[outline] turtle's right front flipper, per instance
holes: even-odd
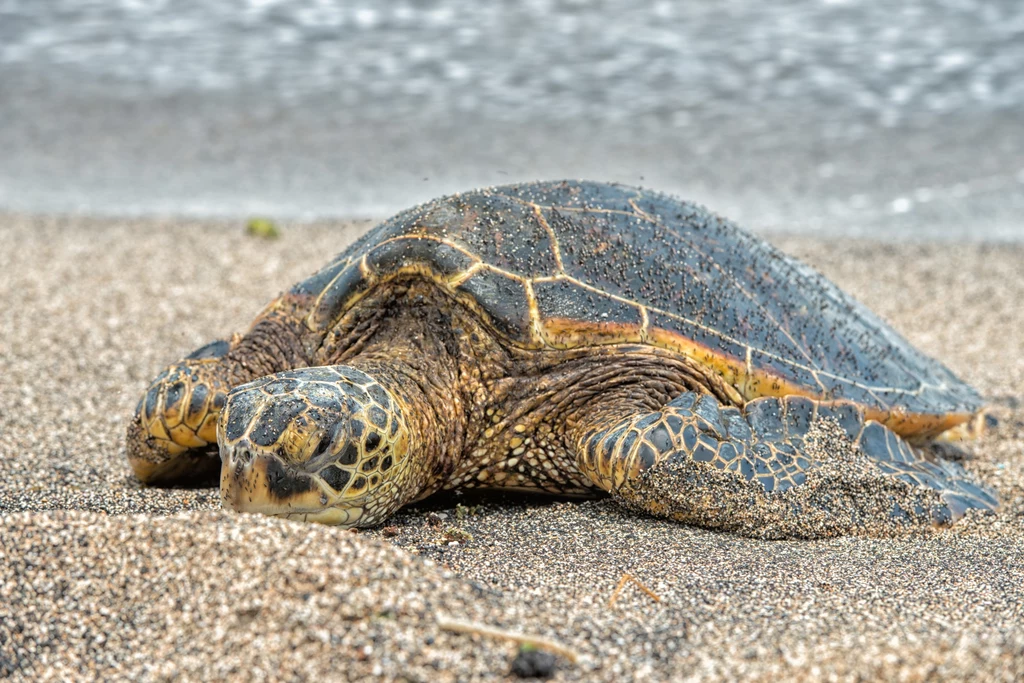
[[[619,411],[607,405],[576,425],[576,462],[581,471],[628,506],[670,519],[762,537],[814,537],[880,531],[889,524],[934,523],[942,525],[957,521],[968,509],[993,510],[998,504],[993,492],[975,483],[964,469],[955,463],[925,461],[904,440],[878,422],[866,420],[862,411],[852,404],[823,404],[802,397],[758,398],[741,408],[721,406],[713,396],[686,392],[656,412],[631,413],[629,401]],[[854,449],[850,457],[842,456],[843,444],[826,442],[830,430]],[[818,438],[820,447],[812,450],[810,442]]]
[[[126,441],[127,457],[137,477],[145,483],[159,483],[194,478],[201,478],[217,471],[219,460],[216,450],[216,432],[218,415],[226,401],[233,364],[224,360],[231,350],[239,345],[240,338],[237,334],[232,340],[218,340],[201,347],[181,361],[164,369],[153,381],[136,408],[134,416],[128,427]]]
[[[127,457],[137,477],[145,483],[157,484],[199,479],[215,476],[220,467],[216,433],[218,416],[225,403],[228,392],[236,386],[265,375],[308,365],[297,325],[292,325],[278,316],[264,316],[244,335],[235,334],[230,340],[218,340],[201,347],[179,362],[167,367],[155,378],[138,404],[127,430],[126,441]]]

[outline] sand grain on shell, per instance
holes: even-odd
[[[470,680],[507,677],[515,644],[440,630],[437,614],[557,640],[582,656],[576,666],[561,659],[556,680],[711,679],[799,677],[1012,680],[1024,677],[1024,396],[1024,247],[775,241],[809,261],[890,321],[926,352],[941,358],[991,400],[999,426],[969,449],[968,467],[998,489],[1005,505],[997,516],[971,516],[951,531],[892,538],[845,538],[808,542],[766,542],[640,517],[604,500],[586,502],[458,497],[399,513],[387,528],[361,533],[220,512],[215,490],[144,490],[127,473],[121,442],[125,422],[149,379],[164,365],[206,341],[245,327],[267,299],[309,273],[368,226],[364,224],[290,226],[277,242],[247,238],[239,224],[1,216],[0,226],[0,487],[0,676],[16,680],[226,678],[285,681],[325,676],[342,679]],[[628,582],[612,609],[607,601],[626,571],[660,600]]]

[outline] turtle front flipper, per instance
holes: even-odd
[[[230,389],[267,374],[309,365],[301,337],[301,323],[280,314],[272,304],[244,335],[236,334],[229,340],[218,340],[205,345],[164,370],[154,379],[138,404],[126,434],[127,457],[137,477],[146,484],[160,484],[215,477],[220,467],[217,442],[217,421]]]
[[[722,407],[713,396],[686,392],[656,412],[634,413],[604,409],[593,412],[601,418],[579,421],[575,431],[576,463],[582,472],[629,507],[674,520],[769,538],[804,538],[880,532],[918,524],[951,524],[969,509],[992,510],[998,505],[994,492],[975,483],[963,468],[951,462],[923,460],[903,439],[879,423],[865,419],[859,408],[850,404],[825,404],[798,397],[758,398],[742,408]]]
[[[126,443],[128,459],[137,477],[145,483],[156,483],[203,477],[216,471],[220,464],[217,452],[217,420],[231,386],[232,364],[224,360],[231,349],[239,346],[240,336],[236,335],[232,340],[217,340],[201,347],[181,361],[166,368],[153,381],[138,405],[128,428]]]

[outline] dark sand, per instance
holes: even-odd
[[[336,253],[368,224],[285,226],[284,238],[272,242],[246,237],[238,224],[0,217],[0,662],[0,676],[16,680],[169,679],[344,680],[375,676],[421,681],[503,678],[518,648],[509,640],[445,631],[437,620],[451,618],[555,640],[579,654],[577,664],[558,659],[558,680],[777,679],[1020,680],[1024,669],[1024,248],[1015,246],[899,244],[777,238],[774,242],[811,262],[984,392],[1000,424],[968,446],[967,467],[998,489],[1004,504],[996,516],[970,516],[951,530],[896,538],[846,538],[808,542],[765,542],[627,514],[610,501],[451,497],[402,512],[385,528],[361,533],[220,511],[215,490],[144,490],[129,474],[121,445],[124,425],[147,381],[164,365],[210,339],[244,328],[265,301]],[[613,589],[627,571],[660,599],[629,583],[610,609]]]

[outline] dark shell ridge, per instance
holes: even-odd
[[[400,272],[423,272],[483,313],[496,331],[512,343],[537,348],[627,341],[642,342],[676,350],[714,369],[744,396],[796,393],[909,414],[972,413],[982,405],[977,393],[941,364],[919,352],[892,328],[817,272],[704,208],[657,193],[621,185],[568,181],[501,186],[446,197],[412,208],[378,225],[292,292],[312,299],[308,323],[312,329],[326,329],[374,283]]]

